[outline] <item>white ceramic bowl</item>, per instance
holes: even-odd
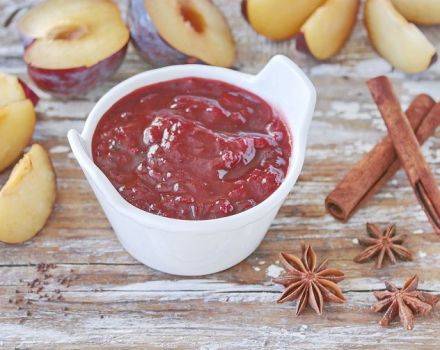
[[[187,65],[173,66],[147,71],[134,76],[122,82],[113,88],[100,99],[90,113],[81,134],[74,130],[69,130],[68,137],[73,152],[115,232],[121,243],[130,254],[143,263],[155,269],[172,274],[193,276],[214,273],[228,268],[240,262],[253,252],[261,242],[283,202],[297,180],[303,164],[306,147],[306,140],[315,105],[316,95],[314,87],[297,65],[284,56],[274,56],[259,74],[251,75],[223,68],[201,65]],[[219,80],[235,85],[259,95],[284,116],[293,139],[293,150],[287,175],[280,187],[268,198],[253,208],[238,214],[218,219],[197,221],[170,219],[142,211],[123,199],[104,174],[93,162],[91,154],[91,142],[97,123],[105,112],[122,97],[139,88],[151,84],[184,77],[199,77]]]

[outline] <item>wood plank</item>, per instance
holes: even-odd
[[[403,104],[407,105],[415,94],[426,91],[440,100],[440,62],[418,76],[409,76],[395,70],[372,50],[360,21],[349,43],[337,57],[325,63],[319,63],[295,50],[293,41],[274,43],[256,35],[240,16],[240,0],[215,0],[232,26],[239,50],[236,68],[251,73],[257,73],[274,53],[286,54],[301,66],[312,79],[318,90],[318,103],[311,129],[306,160],[302,174],[257,251],[242,263],[226,271],[201,278],[184,278],[163,274],[142,265],[129,256],[119,244],[70,151],[65,136],[69,128],[81,129],[87,114],[102,94],[120,81],[149,68],[131,47],[123,66],[112,78],[87,96],[62,101],[39,90],[38,123],[34,141],[42,143],[51,153],[58,178],[58,196],[55,209],[47,226],[36,238],[22,245],[0,245],[0,348],[65,349],[79,348],[182,349],[194,348],[207,349],[281,349],[294,347],[308,349],[405,349],[410,343],[413,349],[432,349],[440,346],[438,338],[440,312],[438,307],[429,317],[417,318],[414,332],[404,332],[398,323],[385,330],[376,324],[381,316],[368,309],[374,301],[372,291],[383,289],[383,280],[391,278],[401,284],[410,274],[420,274],[422,289],[440,293],[440,251],[438,240],[416,202],[404,174],[400,171],[391,182],[346,224],[339,223],[325,213],[323,202],[326,195],[351,166],[385,134],[385,127],[363,81],[377,74],[387,74],[392,78]],[[309,311],[297,319],[294,315],[294,303],[276,305],[281,289],[270,281],[281,272],[277,255],[281,250],[298,253],[301,240],[312,243],[320,257],[329,256],[332,266],[345,271],[347,278],[340,284],[349,301],[344,305],[327,305],[321,318]],[[415,252],[415,260],[376,270],[371,263],[360,265],[351,261],[360,250],[355,240],[365,234],[365,225],[368,221],[384,224],[395,221],[399,231],[410,234],[406,245]],[[18,75],[29,83],[16,30],[17,19],[37,0],[10,1],[0,0],[0,70]],[[440,132],[424,146],[424,153],[440,182]],[[55,263],[57,267],[51,270],[41,293],[30,292],[27,283],[45,276],[36,269],[37,263]],[[425,27],[423,31],[440,50],[440,27]],[[0,175],[0,185],[6,181],[9,171]],[[60,282],[66,277],[71,278],[69,286]],[[126,1],[118,1],[124,10]],[[16,305],[16,297],[25,301]]]

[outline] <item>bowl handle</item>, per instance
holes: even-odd
[[[276,55],[265,66],[256,77],[256,85],[262,96],[267,96],[267,98],[280,108],[288,122],[292,123],[293,128],[300,134],[304,136],[304,143],[308,132],[312,118],[316,102],[316,91],[312,83],[302,70],[293,62],[285,56],[281,55]]]

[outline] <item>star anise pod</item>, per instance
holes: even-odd
[[[382,268],[385,255],[386,254],[392,264],[396,264],[396,256],[402,260],[413,260],[413,254],[401,244],[406,239],[407,235],[403,234],[396,235],[396,229],[395,225],[390,225],[382,232],[378,225],[367,223],[367,230],[369,237],[359,239],[359,244],[369,247],[353,259],[358,263],[363,263],[377,256],[376,268]]]
[[[317,258],[313,248],[309,245],[306,246],[302,244],[302,259],[284,252],[280,253],[280,260],[286,271],[280,277],[273,279],[274,282],[283,285],[286,289],[276,303],[282,303],[298,299],[296,310],[296,315],[299,315],[304,309],[308,303],[318,314],[322,314],[323,305],[325,301],[340,303],[344,303],[346,300],[337,284],[344,279],[344,274],[339,270],[327,267],[328,263],[328,258],[317,266]]]
[[[412,330],[413,326],[414,314],[420,314],[424,315],[430,312],[440,299],[440,295],[431,294],[426,292],[417,291],[418,281],[418,276],[414,275],[406,281],[402,289],[398,289],[395,285],[387,281],[385,283],[387,291],[378,291],[374,292],[375,297],[380,301],[372,306],[372,310],[376,312],[386,311],[379,324],[383,326],[388,326],[391,321],[398,316],[403,326],[408,330]]]

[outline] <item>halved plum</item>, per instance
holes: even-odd
[[[24,59],[28,66],[29,74],[39,88],[60,95],[77,95],[82,94],[94,88],[99,83],[111,76],[121,64],[126,52],[129,34],[118,8],[111,0],[47,0],[29,11],[20,21],[19,27],[25,48]]]
[[[213,65],[231,67],[235,59],[235,45],[232,34],[227,22],[218,8],[209,0],[131,0],[129,5],[128,20],[132,41],[143,58],[150,64],[154,66],[163,66],[176,64],[202,62]]]

